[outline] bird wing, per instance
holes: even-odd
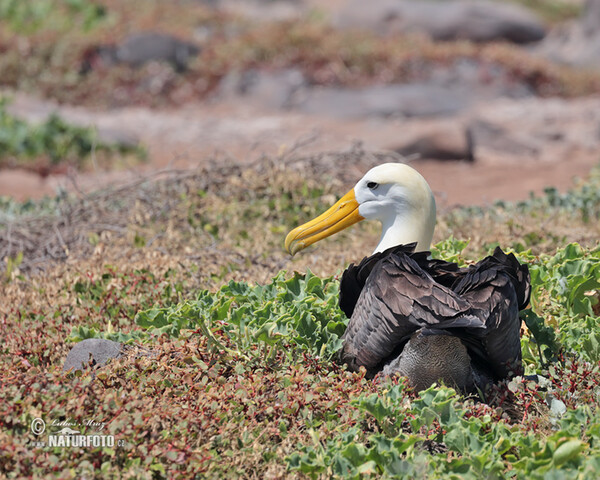
[[[354,304],[350,321],[344,336],[342,358],[353,371],[363,365],[370,374],[375,373],[383,361],[399,348],[419,329],[428,334],[439,334],[461,332],[461,337],[465,335],[477,336],[485,334],[485,323],[472,314],[470,304],[445,285],[437,282],[425,269],[428,265],[425,253],[413,254],[397,249],[362,261],[363,271],[359,269],[346,276],[346,286],[342,278],[342,291],[346,288],[350,278],[357,281],[352,287],[354,293],[360,283],[364,281],[363,286]],[[433,274],[439,274],[438,270],[433,269]],[[350,300],[345,298],[346,305],[350,304]],[[366,269],[370,273],[364,278]],[[349,296],[349,288],[345,294]]]
[[[520,339],[520,330],[521,322],[518,312],[528,304],[530,292],[530,281],[527,265],[520,265],[513,254],[507,255],[498,248],[493,255],[485,258],[472,267],[453,287],[454,291],[471,305],[471,312],[485,323],[486,333],[484,337],[475,341],[463,340],[472,354],[487,368],[491,369],[494,375],[498,379],[521,373],[522,367],[522,357]]]
[[[456,263],[435,259],[428,259],[429,252],[414,252],[417,242],[396,246],[364,258],[358,265],[352,264],[344,271],[340,284],[339,305],[348,318],[352,317],[356,303],[365,284],[374,267],[382,260],[394,254],[398,255],[407,254],[424,270],[432,277],[435,282],[449,288],[467,272],[467,268],[459,268]]]
[[[356,303],[373,269],[380,261],[393,253],[400,254],[413,252],[416,247],[417,243],[415,242],[410,244],[393,247],[382,252],[376,253],[368,257],[364,257],[358,265],[352,264],[345,270],[342,276],[340,284],[339,305],[349,319],[352,317]]]

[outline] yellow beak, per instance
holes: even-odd
[[[287,236],[285,240],[285,247],[288,253],[294,255],[301,250],[318,241],[342,230],[364,219],[359,213],[358,209],[359,205],[355,197],[354,190],[352,189],[330,208],[325,212],[316,218],[308,222],[293,229]]]

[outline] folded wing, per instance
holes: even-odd
[[[498,248],[493,255],[468,268],[458,268],[455,264],[438,260],[427,259],[427,252],[412,253],[413,244],[393,248],[365,259],[357,266],[351,265],[342,278],[340,293],[340,306],[350,318],[344,341],[342,357],[352,371],[365,366],[369,375],[374,375],[390,360],[400,354],[405,343],[418,331],[426,335],[452,335],[461,339],[475,363],[492,372],[495,378],[503,378],[519,370],[521,362],[519,310],[527,304],[529,297],[529,277],[526,266],[521,266],[513,255],[506,255]]]

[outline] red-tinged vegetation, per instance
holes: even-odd
[[[91,449],[78,452],[78,462],[99,466],[110,461],[110,473],[125,472],[133,459],[142,458],[142,466],[151,469],[155,461],[164,466],[166,476],[203,473],[212,476],[254,473],[247,476],[280,475],[286,470],[282,461],[298,444],[310,441],[309,429],[317,427],[323,436],[334,436],[339,428],[351,427],[363,420],[351,403],[356,396],[375,391],[377,387],[360,376],[335,368],[324,371],[323,365],[307,357],[296,365],[286,365],[280,353],[273,368],[245,364],[241,359],[207,352],[205,338],[194,335],[182,341],[158,341],[151,352],[134,349],[124,358],[116,360],[99,372],[94,380],[90,374],[65,378],[59,368],[51,368],[47,372],[25,371],[4,379],[0,405],[0,422],[2,443],[13,447],[0,458],[0,467],[21,476],[39,475],[51,466],[48,449],[32,449],[29,444],[37,440],[28,427],[37,415],[47,422],[68,420],[81,425],[91,419],[106,424],[102,433],[114,435],[116,440],[124,440],[127,446],[110,449]],[[52,451],[64,463],[73,454],[68,449]],[[276,457],[277,462],[264,461]]]
[[[1,346],[0,413],[0,469],[21,477],[42,478],[55,471],[60,478],[103,477],[159,478],[192,477],[292,478],[307,475],[332,477],[334,460],[339,472],[371,471],[374,476],[402,468],[416,477],[443,478],[469,471],[501,477],[515,471],[528,478],[540,478],[555,468],[567,476],[577,471],[585,476],[596,468],[600,345],[595,333],[600,256],[597,250],[562,243],[571,240],[597,242],[597,186],[516,206],[440,213],[438,234],[441,239],[478,229],[478,236],[465,251],[466,243],[451,238],[437,245],[434,254],[463,262],[483,255],[497,242],[514,249],[533,271],[534,299],[523,328],[522,343],[527,374],[539,373],[547,381],[516,378],[487,395],[488,406],[477,399],[463,399],[447,388],[435,388],[418,395],[408,392],[399,378],[373,383],[348,372],[301,341],[288,314],[303,301],[322,326],[341,313],[336,308],[334,283],[317,276],[280,275],[274,289],[268,281],[282,269],[318,269],[317,275],[329,275],[352,260],[357,250],[368,251],[376,232],[367,225],[290,264],[280,245],[285,226],[299,223],[319,212],[346,179],[330,175],[339,156],[328,163],[322,157],[310,159],[299,171],[270,161],[245,171],[211,171],[205,174],[146,187],[147,201],[163,209],[163,215],[148,215],[128,224],[129,214],[139,214],[134,195],[120,197],[125,207],[111,211],[124,215],[122,234],[100,232],[89,242],[69,243],[69,257],[48,260],[36,275],[17,262],[2,275],[0,312]],[[133,342],[126,356],[93,373],[66,376],[61,370],[73,331],[81,335],[119,334]],[[106,422],[104,430],[126,445],[86,449],[36,447],[30,426],[33,418],[43,418],[49,430],[53,421]],[[216,304],[215,318],[184,318],[176,340],[157,335],[134,320],[141,312],[156,311],[182,315],[184,305],[206,313]],[[37,258],[35,245],[47,245],[48,236],[26,233],[34,244],[21,259]],[[539,235],[539,219],[553,221],[554,238]],[[233,325],[232,310],[256,304],[238,324]],[[94,226],[85,222],[72,225],[85,240]],[[523,250],[536,231],[540,239],[533,254]],[[89,201],[87,213],[107,224]],[[253,324],[261,313],[269,322],[269,328]],[[253,285],[227,284],[230,280],[251,280]],[[46,233],[57,217],[49,216]],[[26,219],[17,227],[28,232]],[[248,190],[238,189],[242,178]]]

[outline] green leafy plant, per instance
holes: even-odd
[[[99,315],[102,319],[102,326],[98,324],[79,325],[73,328],[68,341],[75,342],[88,338],[104,338],[125,343],[148,338],[143,330],[135,330],[129,331],[138,310],[154,305],[169,305],[181,300],[182,283],[171,280],[174,274],[173,270],[168,270],[159,277],[144,269],[135,270],[131,272],[118,272],[114,267],[106,266],[105,272],[97,278],[88,276],[78,279],[72,286],[72,290],[76,296],[76,302],[79,307],[84,309],[92,315]]]
[[[596,326],[600,313],[598,308],[600,283],[600,248],[586,250],[575,244],[571,244],[561,249],[553,256],[543,256],[529,264],[532,281],[532,304],[535,310],[548,312],[547,322],[557,329],[556,342],[548,329],[541,327],[539,320],[530,313],[526,315],[526,321],[531,327],[533,334],[541,344],[546,344],[555,355],[559,347],[566,352],[571,352],[581,355],[587,361],[596,362],[600,359],[599,338]]]
[[[421,392],[417,398],[409,402],[401,385],[394,385],[388,390],[358,398],[354,403],[366,418],[373,417],[375,421],[375,433],[369,433],[355,427],[333,439],[322,442],[315,436],[314,444],[305,446],[287,459],[291,469],[300,471],[315,478],[319,475],[338,478],[359,478],[365,474],[388,477],[399,476],[437,478],[503,478],[508,471],[520,478],[545,478],[549,471],[571,475],[577,471],[585,471],[597,462],[591,460],[597,453],[575,431],[582,420],[589,420],[590,412],[584,408],[571,412],[561,420],[561,429],[544,440],[494,417],[488,412],[472,415],[479,407],[474,404],[462,404],[453,389],[432,387]],[[431,448],[432,443],[437,444],[438,452]],[[582,454],[587,451],[588,457]]]
[[[37,125],[32,125],[10,114],[7,109],[7,99],[0,99],[0,166],[9,164],[26,165],[36,162],[48,163],[50,167],[62,163],[70,163],[80,167],[84,166],[86,161],[94,154],[107,156],[116,155],[133,154],[139,158],[143,158],[145,154],[143,148],[124,145],[108,144],[99,140],[95,129],[70,125],[55,114],[50,115],[47,120]]]
[[[205,291],[201,292],[196,300],[165,308],[155,308],[137,313],[136,323],[154,335],[166,334],[176,338],[183,329],[193,329],[207,336],[214,349],[225,349],[217,337],[224,335],[234,340],[237,346],[237,354],[248,356],[261,355],[266,347],[268,359],[279,349],[285,351],[290,343],[296,348],[329,359],[342,347],[340,338],[348,321],[338,307],[338,284],[330,278],[322,279],[309,272],[305,275],[296,274],[286,281],[283,272],[276,276],[270,284],[252,286],[242,282],[231,282],[223,287],[215,294]]]
[[[94,27],[106,17],[106,9],[98,3],[90,0],[0,0],[0,20],[9,24],[12,29],[21,33],[25,31],[31,34],[44,26],[51,26],[56,27],[58,23],[65,28],[70,27],[77,21],[82,29],[86,31]]]
[[[431,248],[432,258],[443,259],[447,261],[458,263],[460,266],[464,266],[465,260],[462,254],[463,250],[469,245],[469,241],[461,240],[457,239],[451,236],[449,238],[438,243]]]
[[[519,205],[464,209],[440,214],[434,256],[470,265],[498,245],[513,251],[532,273],[532,302],[523,313],[522,348],[527,375],[502,382],[483,394],[487,403],[458,395],[442,384],[416,394],[399,378],[367,380],[362,373],[350,373],[335,360],[346,320],[337,306],[338,281],[325,276],[349,260],[349,245],[372,243],[374,231],[363,225],[353,230],[352,240],[343,236],[292,262],[300,270],[313,263],[320,275],[279,273],[272,281],[264,280],[290,262],[280,250],[286,226],[311,218],[340,191],[339,177],[324,177],[320,159],[312,177],[308,169],[294,176],[277,162],[259,165],[256,170],[213,169],[175,184],[153,184],[139,197],[123,195],[109,212],[131,212],[140,197],[164,207],[157,216],[143,217],[121,234],[98,231],[86,224],[80,230],[85,249],[35,275],[23,274],[28,254],[38,254],[38,241],[22,225],[31,244],[10,283],[0,282],[4,300],[0,320],[3,329],[2,384],[0,391],[0,444],[9,446],[0,453],[0,469],[17,478],[45,478],[54,471],[63,476],[149,477],[256,478],[596,478],[600,465],[600,402],[598,250],[595,193],[597,174],[559,201],[555,191]],[[106,422],[106,431],[126,443],[120,448],[58,449],[37,448],[30,427],[33,418],[84,421],[94,418]],[[73,341],[100,336],[129,343],[125,354],[100,369],[65,378],[61,367]],[[61,200],[23,204],[6,201],[5,218],[48,213],[59,219],[65,205]],[[19,260],[17,250],[2,261]]]

